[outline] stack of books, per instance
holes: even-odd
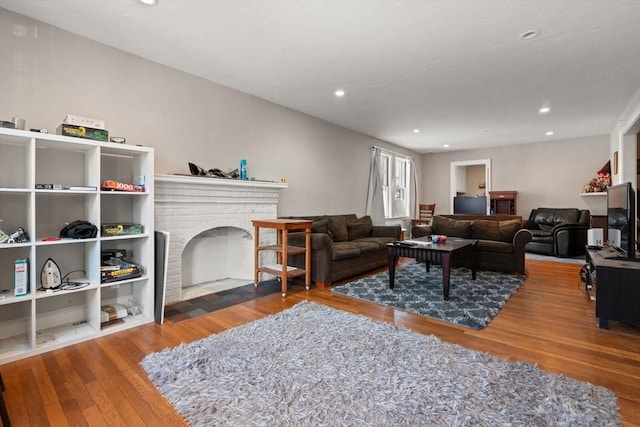
[[[125,259],[126,254],[126,250],[113,249],[113,250],[106,249],[102,251],[102,261],[100,269],[101,275],[101,283],[106,283],[129,279],[139,277],[143,274],[141,265]]]
[[[108,132],[105,128],[105,121],[100,119],[96,119],[73,115],[68,114],[65,118],[62,124],[57,129],[57,134],[65,136],[69,136],[90,139],[105,142],[109,141]]]

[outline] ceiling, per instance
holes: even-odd
[[[142,5],[138,0],[0,0],[0,6],[108,45],[371,136],[424,153],[608,134],[640,85],[640,0],[355,0],[241,0],[160,0],[157,6]],[[540,36],[527,40],[519,37],[528,30],[538,31]],[[341,99],[333,95],[336,88],[346,91]],[[537,111],[544,105],[552,110],[544,115]]]

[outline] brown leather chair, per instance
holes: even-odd
[[[412,227],[418,225],[431,225],[435,213],[436,203],[432,204],[419,204],[419,218],[415,219],[412,219],[411,223]]]

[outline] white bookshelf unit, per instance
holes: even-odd
[[[154,317],[154,195],[154,153],[153,148],[111,143],[18,130],[0,128],[0,228],[8,235],[23,227],[30,241],[19,243],[0,243],[0,364],[37,354],[153,321]],[[128,259],[143,267],[142,277],[101,284],[101,251],[110,249],[126,250]],[[69,280],[88,282],[88,286],[72,290],[46,291],[41,288],[41,269],[49,257],[59,265],[62,276],[69,274]],[[65,225],[79,219],[88,221],[99,227],[96,238],[48,240],[58,236]],[[101,307],[117,303],[126,307],[137,306],[139,310],[108,326],[101,324]],[[101,237],[100,225],[109,223],[134,223],[143,225],[143,234]],[[14,262],[21,259],[29,259],[28,294],[15,297]],[[137,184],[142,179],[145,185],[145,192],[107,191],[99,190],[103,179]],[[96,188],[70,190],[36,188],[38,184],[59,184],[65,186]]]

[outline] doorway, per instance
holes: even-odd
[[[491,159],[482,159],[480,160],[472,160],[451,162],[450,167],[450,181],[451,185],[450,190],[450,212],[454,213],[454,197],[456,197],[458,193],[467,193],[467,171],[469,167],[484,166],[484,183],[486,198],[487,201],[485,213],[489,213],[489,191],[491,191]]]

